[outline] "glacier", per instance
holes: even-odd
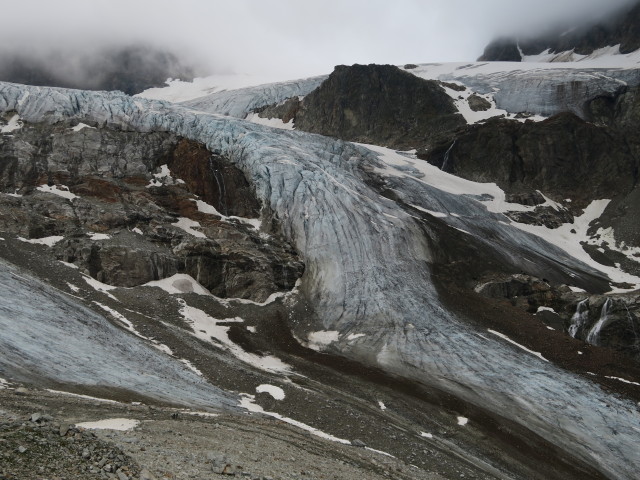
[[[492,338],[447,310],[436,291],[429,266],[433,258],[431,222],[407,206],[413,204],[427,210],[459,213],[439,219],[473,237],[516,265],[525,256],[542,270],[551,269],[558,280],[607,286],[606,276],[539,238],[512,227],[506,217],[487,208],[485,196],[449,193],[421,180],[424,173],[390,164],[383,154],[359,145],[295,131],[276,130],[234,118],[198,111],[195,107],[129,97],[117,93],[68,90],[1,83],[0,88],[0,111],[14,111],[28,122],[74,121],[146,132],[157,130],[168,131],[205,144],[213,152],[225,156],[245,173],[263,204],[263,219],[276,218],[285,236],[295,245],[307,264],[299,290],[314,314],[290,319],[295,333],[301,340],[318,331],[337,331],[337,340],[325,346],[326,350],[441,390],[517,423],[613,478],[633,478],[640,467],[640,452],[637,447],[640,420],[637,404],[603,393],[597,385],[518,349],[500,337]],[[382,185],[396,193],[396,199],[383,195]],[[554,254],[563,259],[564,265],[554,266]],[[13,348],[27,348],[22,342]]]

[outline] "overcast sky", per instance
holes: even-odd
[[[475,60],[490,40],[498,36],[518,32],[540,30],[559,21],[578,21],[585,17],[599,17],[605,12],[633,2],[628,0],[285,0],[21,0],[0,0],[3,14],[0,41],[6,48],[43,51],[54,45],[73,53],[109,43],[126,43],[144,41],[174,48],[186,55],[198,57],[214,72],[281,74],[284,79],[327,73],[337,64],[370,63],[389,63],[393,64]]]

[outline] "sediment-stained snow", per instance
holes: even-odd
[[[195,293],[201,295],[211,295],[209,291],[195,280],[194,278],[186,274],[174,274],[176,275],[159,280],[145,283],[144,286],[155,287],[160,288],[170,294],[176,294]]]
[[[123,431],[127,431],[132,430],[140,424],[140,420],[121,418],[112,418],[110,419],[106,419],[95,421],[76,423],[76,427],[87,429],[101,429]]]

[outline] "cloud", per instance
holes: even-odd
[[[187,60],[205,65],[209,71],[281,74],[283,79],[329,72],[335,64],[369,63],[394,63],[442,61],[471,61],[479,56],[488,42],[501,35],[542,30],[559,23],[581,22],[598,17],[632,2],[628,0],[453,0],[267,0],[112,0],[108,1],[64,0],[45,2],[38,0],[24,0],[3,4],[4,25],[0,32],[0,43],[6,49],[45,56],[54,48],[68,56],[89,55],[107,45],[128,45],[142,42],[171,50]]]

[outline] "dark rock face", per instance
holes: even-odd
[[[640,3],[636,2],[632,7],[628,6],[597,22],[586,25],[566,31],[569,28],[561,28],[542,35],[536,38],[501,38],[489,44],[478,61],[522,61],[519,49],[526,55],[535,55],[549,49],[551,53],[558,53],[572,50],[581,55],[587,55],[598,49],[619,44],[621,53],[630,53],[640,48]]]
[[[241,171],[231,165],[223,158],[210,152],[203,146],[183,139],[179,141],[168,160],[169,169],[188,184],[189,191],[201,197],[207,203],[214,206],[224,216],[258,217],[260,213],[260,206],[253,193],[249,184]]]
[[[479,182],[495,182],[508,193],[519,193],[541,190],[559,200],[570,197],[580,209],[593,199],[606,198],[630,192],[637,181],[638,159],[616,131],[588,123],[572,114],[560,114],[540,123],[530,122],[521,123],[497,119],[470,127],[465,134],[458,136],[454,143],[442,144],[419,157],[456,175]]]
[[[69,125],[24,124],[21,129],[0,136],[0,189],[15,196],[0,194],[0,224],[4,230],[31,240],[54,236],[65,237],[52,247],[52,253],[57,259],[77,265],[86,274],[108,285],[130,287],[169,277],[177,273],[187,273],[219,297],[236,297],[262,301],[275,292],[292,289],[304,268],[292,248],[277,238],[260,232],[239,220],[226,220],[216,215],[200,212],[196,203],[199,199],[215,207],[221,214],[254,219],[260,216],[261,207],[243,173],[219,155],[213,155],[200,144],[165,133],[142,133],[87,127],[74,131]],[[180,225],[180,220],[193,226],[191,232]]]
[[[132,95],[149,88],[162,86],[168,78],[192,79],[195,75],[194,69],[184,64],[172,53],[148,46],[133,46],[121,48],[108,48],[89,54],[80,54],[78,59],[61,52],[50,52],[46,55],[39,56],[20,53],[0,52],[0,80],[31,85],[86,89],[91,90],[119,90]]]
[[[585,294],[574,293],[568,287],[554,285],[546,281],[527,275],[515,274],[503,275],[481,282],[475,287],[475,291],[481,295],[489,298],[509,300],[512,305],[539,316],[545,324],[557,330],[563,330],[573,337],[592,345],[610,348],[624,353],[640,361],[640,298],[637,293],[619,294],[613,296],[593,295],[585,298]]]
[[[336,137],[346,140],[384,145],[399,149],[419,148],[431,144],[439,135],[463,127],[466,123],[455,107],[452,100],[436,82],[424,80],[390,65],[338,66],[326,81],[317,89],[305,97],[299,110],[295,116],[295,129]]]

